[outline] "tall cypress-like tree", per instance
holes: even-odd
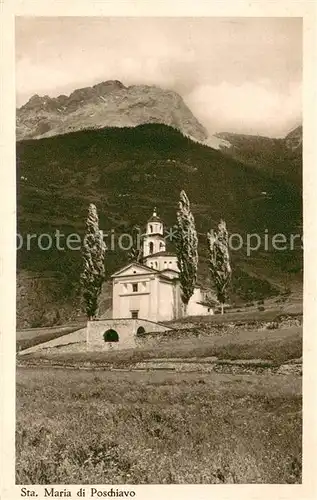
[[[232,270],[231,269],[229,253],[229,243],[228,232],[226,228],[226,224],[224,220],[221,220],[216,231],[211,231],[207,233],[207,237],[209,253],[209,267],[210,273],[216,288],[217,298],[221,306],[221,313],[223,314],[227,293],[227,289],[231,279]]]
[[[184,305],[185,316],[186,315],[188,303],[193,294],[197,278],[198,258],[198,241],[194,218],[190,208],[189,200],[184,190],[182,190],[180,194],[180,199],[177,214],[176,235],[176,252],[178,260],[179,274],[182,301]]]
[[[132,237],[133,239],[133,246],[130,251],[128,255],[128,258],[130,262],[135,262],[142,263],[143,255],[143,239],[144,235],[141,232],[141,228],[137,225],[133,227]]]
[[[95,204],[90,204],[86,224],[86,233],[83,244],[82,252],[84,264],[84,268],[81,274],[81,283],[84,302],[84,307],[88,320],[93,320],[96,316],[98,308],[98,299],[101,292],[102,285],[105,278],[105,269],[104,262],[106,247],[104,242],[102,233],[99,228],[99,220],[97,210]]]

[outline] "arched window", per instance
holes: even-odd
[[[145,330],[143,326],[139,326],[137,330],[137,335],[141,335],[145,333]]]
[[[149,250],[150,254],[152,254],[154,250],[154,243],[151,241],[149,244]]]
[[[153,226],[151,225],[149,226],[150,232],[151,233],[153,233]]]
[[[112,329],[110,329],[106,331],[103,336],[105,342],[117,342],[119,341],[119,337],[118,333],[114,330]]]

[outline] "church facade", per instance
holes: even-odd
[[[142,319],[155,322],[175,320],[184,316],[184,310],[181,298],[181,291],[179,279],[179,272],[176,255],[166,250],[166,242],[164,236],[164,225],[154,208],[153,214],[147,223],[146,230],[143,240],[142,262],[132,262],[119,270],[112,275],[113,295],[112,315],[113,319],[122,318]],[[197,285],[187,307],[187,315],[206,315],[213,314],[212,309],[206,305],[207,294],[205,290]]]

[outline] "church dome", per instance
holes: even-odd
[[[148,223],[153,222],[158,222],[162,223],[162,219],[157,215],[157,211],[156,206],[153,211],[153,213],[151,217],[149,218]]]

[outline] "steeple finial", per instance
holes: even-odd
[[[157,216],[157,209],[158,208],[154,207],[153,214],[154,218],[155,217]]]

